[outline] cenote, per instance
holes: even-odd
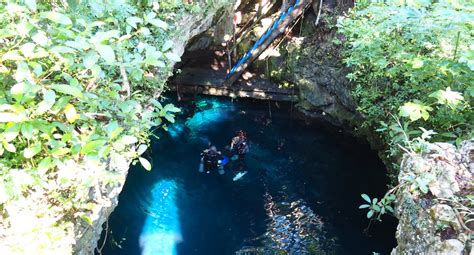
[[[358,206],[363,202],[359,194],[364,193],[380,197],[386,189],[387,180],[385,167],[375,153],[367,145],[332,128],[318,124],[310,124],[292,117],[293,107],[261,101],[240,100],[236,101],[228,98],[200,97],[190,101],[176,104],[184,110],[167,131],[157,131],[147,155],[154,167],[150,173],[137,164],[130,169],[118,206],[109,218],[107,240],[101,254],[203,254],[369,254],[375,253],[388,254],[396,245],[395,236],[396,220],[386,216],[381,223],[372,223],[368,230],[364,231],[368,224],[365,210],[359,210]],[[248,172],[240,181],[233,181],[233,163],[227,164],[225,175],[198,173],[199,155],[210,141],[220,149],[224,148],[238,129],[246,130],[250,141],[250,151],[246,158],[246,168]]]

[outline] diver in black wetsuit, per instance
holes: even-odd
[[[245,167],[245,156],[249,151],[249,147],[247,137],[244,131],[240,130],[234,138],[232,138],[230,148],[231,152],[238,156],[238,171],[243,171]]]
[[[233,137],[231,141],[230,150],[232,151],[239,156],[239,159],[243,159],[244,158],[246,153],[248,153],[249,149],[246,133],[241,130],[237,132],[237,136]]]
[[[219,169],[221,161],[224,158],[219,150],[218,152],[215,146],[211,146],[211,147],[205,150],[201,153],[201,161],[203,165],[203,170],[207,172],[205,173],[210,173],[210,171],[215,171]]]

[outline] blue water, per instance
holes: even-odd
[[[282,254],[371,254],[375,252],[387,255],[395,245],[395,220],[387,216],[382,223],[375,223],[365,232],[368,222],[365,216],[366,211],[357,209],[362,202],[361,193],[381,196],[386,188],[385,168],[376,155],[368,146],[340,133],[336,129],[293,119],[291,107],[277,107],[274,103],[245,101],[235,102],[225,98],[204,97],[196,101],[179,104],[185,110],[167,132],[158,132],[159,139],[154,138],[150,149],[145,155],[152,160],[153,170],[149,172],[136,165],[131,168],[117,207],[109,219],[109,234],[102,254],[140,254],[189,255],[235,254],[250,250],[263,252],[250,254],[274,254],[278,251]],[[240,181],[231,181],[239,165],[234,160],[226,165],[225,175],[198,173],[199,154],[210,142],[222,149],[239,129],[247,131],[251,146],[244,167],[248,172]]]

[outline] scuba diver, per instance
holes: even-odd
[[[237,155],[238,155],[239,159],[243,159],[244,158],[246,153],[248,153],[249,149],[249,148],[246,135],[244,131],[241,130],[237,132],[237,136],[236,136],[231,140],[230,149],[233,152]]]
[[[232,138],[230,146],[231,153],[235,155],[230,159],[234,160],[238,160],[237,164],[237,168],[233,170],[237,170],[237,174],[234,178],[234,181],[238,180],[244,175],[248,172],[243,170],[246,168],[245,161],[245,156],[249,151],[249,147],[247,137],[244,131],[240,130],[234,138]]]
[[[210,146],[209,148],[204,150],[201,154],[201,162],[199,168],[199,172],[203,172],[206,171],[206,173],[211,173],[209,172],[214,171],[218,170],[219,174],[224,174],[224,170],[223,168],[222,161],[224,158],[221,153],[221,152],[217,150],[215,146]]]

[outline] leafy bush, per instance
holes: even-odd
[[[129,3],[123,0],[103,1],[98,0],[82,1],[45,1],[26,0],[14,2],[0,1],[0,223],[2,246],[7,248],[6,253],[57,254],[70,254],[75,228],[81,218],[87,223],[91,224],[91,213],[97,203],[91,193],[103,184],[113,186],[122,181],[130,160],[139,161],[149,171],[152,165],[141,156],[146,150],[151,127],[165,125],[162,119],[173,122],[173,113],[180,111],[172,105],[164,105],[152,98],[161,92],[174,62],[181,60],[173,51],[172,37],[178,30],[172,23],[189,10],[201,10],[199,4],[184,4],[180,1],[133,1]],[[160,2],[166,7],[166,12],[161,9]]]
[[[474,29],[474,5],[469,1],[446,0],[442,1],[431,1],[384,1],[380,3],[369,1],[360,2],[356,8],[338,22],[339,31],[346,37],[345,48],[345,63],[353,71],[347,76],[355,84],[353,94],[358,103],[358,109],[365,117],[364,126],[382,132],[382,138],[388,146],[387,157],[395,159],[400,158],[400,145],[407,146],[401,141],[410,141],[424,133],[418,126],[430,131],[431,141],[446,141],[454,143],[473,137],[472,126],[474,122],[472,107],[474,92],[474,37],[472,33]]]

